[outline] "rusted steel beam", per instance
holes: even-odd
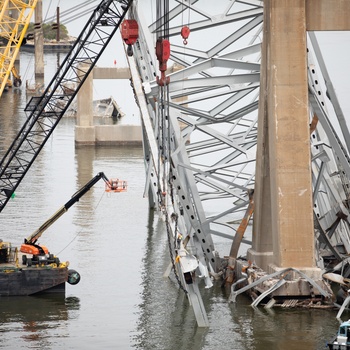
[[[231,258],[237,258],[239,248],[245,232],[249,222],[254,210],[254,201],[253,196],[254,190],[251,190],[249,194],[249,204],[247,208],[246,212],[236,232],[233,242],[231,246],[230,255]]]

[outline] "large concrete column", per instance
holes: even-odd
[[[38,0],[35,9],[34,37],[35,55],[35,83],[38,85],[44,85],[44,36],[43,29],[42,24],[43,26],[43,5],[42,0]]]
[[[249,253],[249,258],[267,271],[272,264],[280,268],[293,267],[301,269],[307,269],[315,267],[314,250],[314,240],[310,148],[307,72],[306,31],[306,0],[264,0],[264,27],[261,89],[260,97],[257,165],[255,199],[256,204],[253,233],[253,246]]]
[[[267,78],[270,70],[267,66],[268,61],[267,48],[267,42],[269,34],[269,28],[268,4],[264,4],[264,14],[265,12],[263,39],[261,54],[260,89],[258,119],[258,135],[257,144],[256,167],[254,197],[255,205],[253,225],[253,230],[252,249],[249,249],[248,254],[249,259],[253,261],[266,271],[269,264],[273,262],[273,251],[274,251],[271,225],[272,227],[271,206],[270,171],[269,156],[268,122],[267,103],[268,80]]]
[[[81,87],[77,96],[77,111],[78,109],[75,131],[75,139],[77,143],[84,144],[95,144],[95,128],[93,124],[93,73],[91,72],[86,79],[84,83]],[[82,64],[79,68],[86,72],[90,66]]]
[[[43,40],[42,15],[42,0],[38,0],[35,10],[34,36],[35,54],[35,82],[37,86],[44,86],[44,59],[43,44]]]

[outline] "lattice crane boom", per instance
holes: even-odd
[[[1,7],[0,18],[0,98],[4,90],[8,84],[9,75],[16,69],[14,65],[27,30],[31,18],[37,4],[37,0],[22,1],[20,0],[2,0],[0,3]],[[20,84],[20,80],[15,76],[16,81]]]
[[[95,65],[97,61],[119,27],[133,0],[102,0],[96,8],[70,51],[42,95],[31,99],[25,108],[27,116],[26,121],[4,156],[0,163],[0,212],[1,212],[45,144]]]

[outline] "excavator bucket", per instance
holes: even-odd
[[[127,181],[122,180],[118,179],[110,179],[105,185],[105,191],[108,192],[126,192],[127,190]]]

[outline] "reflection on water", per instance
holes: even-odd
[[[80,304],[79,298],[75,297],[67,297],[63,294],[41,294],[43,295],[30,297],[1,297],[1,323],[16,322],[30,323],[34,321],[41,322],[57,320],[67,320],[69,311],[75,310],[79,310]]]
[[[1,332],[5,334],[0,338],[0,346],[8,349],[29,348],[41,349],[45,347],[51,348],[55,339],[51,337],[51,329],[56,329],[60,337],[69,336],[69,327],[67,327],[67,323],[79,315],[80,301],[78,297],[66,297],[63,295],[54,295],[43,295],[39,297],[1,297],[1,313],[0,326]],[[8,337],[12,334],[17,334],[17,337]]]
[[[0,145],[1,157],[11,144],[14,138],[17,134],[19,129],[24,121],[24,115],[23,111],[24,107],[23,95],[21,90],[14,90],[14,91],[3,93],[3,95],[0,99]],[[6,108],[1,108],[5,104],[6,104]]]
[[[141,286],[142,290],[142,301],[139,306],[140,312],[138,324],[138,335],[134,338],[137,342],[136,348],[141,349],[161,349],[163,344],[168,344],[169,348],[196,349],[188,346],[193,345],[193,338],[196,332],[195,320],[194,315],[188,304],[183,291],[178,289],[175,280],[160,277],[164,274],[169,262],[169,253],[167,249],[167,238],[164,234],[164,224],[154,216],[151,209],[149,213],[148,232],[145,254],[143,261],[142,282]],[[179,346],[185,341],[186,347]],[[156,227],[153,226],[156,221]]]

